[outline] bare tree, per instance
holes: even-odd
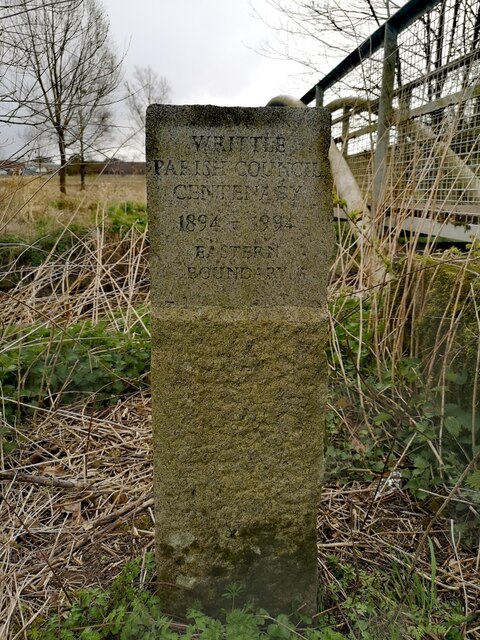
[[[21,105],[18,100],[19,87],[23,86],[24,78],[25,54],[27,47],[23,33],[16,28],[23,28],[23,19],[27,13],[38,11],[38,0],[8,0],[0,6],[0,123],[9,124],[27,125],[31,123],[31,119],[21,109]],[[64,5],[68,5],[72,0],[44,0],[44,8],[50,7],[59,9]]]
[[[164,76],[160,76],[152,67],[148,66],[143,67],[135,66],[131,80],[125,82],[126,98],[126,103],[131,124],[134,131],[133,136],[133,140],[142,138],[142,149],[143,147],[143,139],[145,132],[145,126],[146,110],[149,104],[162,104],[170,102],[171,88],[167,80]]]
[[[396,11],[403,5],[404,1],[382,0],[320,0],[263,0],[263,10],[261,3],[256,3],[255,14],[275,30],[276,42],[267,44],[261,52],[266,55],[295,61],[305,66],[307,70],[318,73],[325,72],[325,63],[329,64],[333,60],[339,60],[357,46]],[[276,11],[277,20],[267,19],[265,15],[267,7]]]
[[[315,74],[324,74],[335,61],[339,61],[360,44],[406,3],[406,0],[327,0],[256,0],[256,14],[267,22],[262,6],[274,10],[278,20],[269,19],[268,23],[274,30],[276,40],[263,48],[262,54],[296,61]],[[414,60],[415,72],[422,70],[427,74],[456,58],[468,54],[478,48],[480,28],[480,7],[477,0],[444,0],[431,13],[427,13],[411,27],[411,40],[403,45],[403,54]],[[436,78],[431,87],[432,97],[440,93],[442,78]],[[409,77],[402,77],[401,65],[397,65],[398,85],[408,82]]]
[[[81,184],[80,189],[85,191],[86,167],[86,154],[98,153],[102,142],[108,135],[112,127],[113,117],[113,113],[111,109],[105,106],[99,107],[93,110],[88,105],[87,108],[80,107],[75,114],[75,122],[73,127],[77,134],[78,138],[77,144],[75,145],[78,149],[78,157],[80,164],[80,180]]]
[[[109,24],[103,9],[96,0],[70,0],[54,5],[48,0],[17,0],[18,11],[5,18],[4,39],[22,53],[17,64],[15,81],[11,88],[11,94],[18,103],[18,114],[39,130],[50,131],[54,137],[60,158],[60,191],[66,194],[66,175],[67,151],[82,139],[84,144],[87,130],[98,120],[98,114],[115,100],[114,93],[119,85],[121,63],[113,51],[109,42]]]
[[[37,7],[36,0],[19,0],[18,2],[14,0],[10,0],[5,4],[0,4],[0,11],[9,16],[9,17],[13,17],[27,13],[30,11],[35,11]],[[71,0],[51,0],[45,3],[53,7],[68,3]]]

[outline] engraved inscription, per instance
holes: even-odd
[[[226,152],[247,151],[273,153],[285,153],[286,149],[286,138],[283,136],[242,136],[236,135],[228,136],[220,135],[216,136],[212,135],[193,135],[192,138],[197,151]]]
[[[208,228],[216,228],[220,227],[219,215],[212,216],[214,215],[209,216],[205,214],[196,215],[194,214],[183,214],[179,216],[179,229],[186,231],[203,231]]]
[[[195,245],[195,258],[213,258],[215,257],[232,259],[236,258],[243,259],[256,258],[258,257],[268,259],[279,256],[279,246],[249,245],[222,245],[218,246],[212,245],[208,246],[200,245]]]
[[[233,165],[234,173],[239,177],[268,178],[317,178],[321,176],[319,162],[285,161],[261,161],[253,160],[249,161],[241,160]],[[163,176],[221,177],[226,176],[227,160],[196,160],[192,163],[185,160],[176,161],[172,159],[157,159],[153,161],[154,175]]]
[[[273,279],[280,276],[284,272],[284,268],[275,266],[259,267],[253,268],[245,266],[228,266],[196,267],[192,266],[187,268],[189,278],[194,279],[222,279],[245,280],[254,278],[265,279]]]
[[[301,220],[297,205],[307,181],[315,181],[322,176],[320,161],[306,157],[296,157],[289,149],[287,134],[274,135],[213,135],[193,132],[187,138],[188,153],[184,150],[181,157],[163,157],[152,160],[153,175],[164,184],[163,192],[174,201],[181,201],[184,210],[173,221],[172,233],[179,233],[190,248],[184,252],[185,257],[178,269],[178,277],[188,281],[219,280],[241,281],[246,280],[273,281],[289,275],[297,277],[303,270],[293,266],[282,250],[284,235],[295,233]],[[225,243],[225,237],[230,232],[232,243]],[[276,214],[277,205],[285,211]]]
[[[284,161],[249,161],[238,161],[235,166],[235,172],[238,176],[263,177],[269,178],[274,177],[279,178],[286,177],[303,178],[320,177],[320,167],[318,162]]]
[[[276,186],[265,185],[219,184],[215,185],[207,184],[177,184],[173,189],[173,195],[176,199],[183,200],[217,200],[234,201],[234,200],[255,202],[270,202],[278,200],[287,200],[294,203],[297,194],[298,194],[302,186],[274,185]]]
[[[154,175],[163,176],[187,176],[216,177],[225,175],[225,171],[226,161],[196,160],[190,163],[186,160],[176,161],[172,159],[162,160],[164,159],[157,159],[153,161],[154,169]]]

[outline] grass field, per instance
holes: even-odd
[[[46,179],[1,178],[0,182],[2,215],[0,280],[1,372],[0,476],[2,493],[0,508],[0,639],[174,638],[188,630],[187,622],[178,620],[156,636],[146,635],[153,623],[151,552],[154,546],[149,373],[150,302],[144,177],[90,179],[85,195],[72,180],[67,198],[59,198],[56,184]],[[264,627],[262,632],[240,631],[238,617],[229,638],[313,638],[317,640],[406,638],[480,638],[479,600],[480,592],[478,378],[480,315],[478,311],[479,255],[475,245],[463,253],[419,255],[402,246],[388,265],[388,281],[370,290],[361,287],[363,259],[349,227],[339,225],[337,255],[332,270],[329,305],[332,329],[328,355],[331,379],[324,485],[320,496],[318,542],[321,595],[317,632],[307,630],[300,614]],[[210,629],[205,638],[226,637],[217,627],[217,635]],[[189,637],[201,637],[201,622]],[[137,557],[135,571],[127,562]]]
[[[58,225],[67,225],[73,222],[80,224],[92,224],[99,221],[108,204],[127,201],[146,202],[145,176],[95,176],[87,177],[87,188],[84,192],[80,191],[80,181],[78,177],[67,177],[67,195],[62,197],[59,192],[57,176],[37,177],[11,176],[13,177],[0,177],[0,235],[14,235],[18,233],[27,239],[31,239],[38,235],[38,225],[46,230]]]

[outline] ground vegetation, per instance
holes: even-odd
[[[328,357],[331,371],[331,395],[328,408],[325,477],[319,512],[319,568],[322,586],[318,617],[313,621],[295,610],[273,620],[266,612],[235,608],[235,594],[242,585],[232,585],[225,601],[226,619],[214,621],[193,610],[188,620],[173,620],[157,601],[152,585],[153,516],[149,376],[149,312],[148,234],[142,178],[126,179],[125,199],[119,198],[119,182],[93,176],[85,192],[72,190],[67,211],[53,196],[45,197],[46,183],[17,215],[35,215],[34,231],[22,236],[22,227],[7,215],[17,240],[1,238],[2,290],[0,314],[4,339],[0,352],[2,410],[1,439],[2,535],[0,566],[4,581],[0,635],[10,638],[135,638],[139,637],[272,638],[479,638],[478,533],[480,494],[475,359],[478,353],[471,338],[480,334],[474,289],[479,255],[474,244],[466,251],[431,252],[429,256],[410,253],[406,243],[388,267],[391,279],[368,293],[357,288],[361,265],[350,227],[355,221],[338,223],[338,249],[331,275],[329,306],[332,328]]]

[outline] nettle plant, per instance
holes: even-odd
[[[199,604],[188,610],[185,622],[175,622],[163,613],[161,603],[154,591],[154,558],[152,553],[147,553],[143,561],[139,559],[128,562],[108,589],[94,588],[84,589],[72,595],[73,602],[63,614],[35,620],[27,631],[27,640],[174,640],[180,638],[210,640],[344,640],[349,637],[367,640],[408,637],[420,640],[435,636],[455,640],[462,638],[461,627],[466,619],[461,610],[461,602],[454,600],[444,603],[438,596],[435,585],[436,562],[433,544],[430,543],[431,570],[430,580],[415,575],[409,580],[402,563],[394,563],[387,574],[377,570],[365,570],[342,562],[333,554],[326,559],[332,579],[324,585],[319,605],[324,613],[315,620],[297,611],[272,617],[266,611],[247,606],[238,609],[236,603],[243,590],[240,584],[230,584],[224,593],[225,605],[221,619],[213,618],[203,613]],[[346,635],[340,631],[335,628],[346,628]]]
[[[480,451],[480,417],[471,398],[476,386],[471,374],[464,368],[456,370],[436,361],[423,360],[408,353],[406,348],[395,358],[382,354],[380,346],[385,334],[385,296],[378,301],[370,295],[361,297],[346,290],[337,294],[330,306],[332,321],[331,341],[327,354],[331,369],[331,410],[327,414],[327,448],[326,481],[344,482],[354,478],[372,479],[377,474],[386,472],[400,461],[400,470],[404,481],[403,488],[408,489],[417,499],[428,500],[431,492],[447,495],[465,469],[470,468],[462,493],[464,500],[452,501],[449,513],[458,520],[459,527],[471,530],[475,513],[480,505],[479,480],[475,464]],[[451,342],[464,340],[456,333]],[[411,342],[416,338],[413,333],[408,335]],[[420,331],[413,326],[410,331]],[[435,332],[432,339],[435,344]]]

